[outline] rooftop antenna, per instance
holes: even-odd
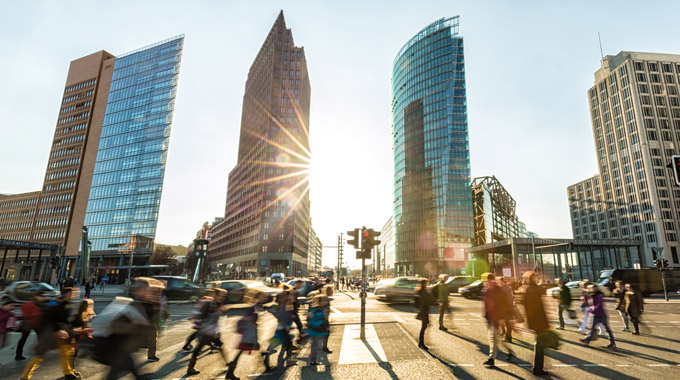
[[[598,32],[598,37],[600,50],[601,56],[601,67],[604,68],[604,60],[602,44],[601,39],[600,32]]]

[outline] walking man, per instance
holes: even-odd
[[[542,337],[542,333],[547,330],[549,327],[542,299],[544,292],[542,288],[537,285],[537,275],[533,272],[527,272],[524,274],[525,282],[529,285],[525,285],[523,304],[526,312],[528,328],[536,333],[536,340],[534,344],[534,356],[532,372],[534,375],[543,376],[550,374],[543,370],[544,364],[544,352],[545,346]]]
[[[630,332],[629,325],[629,321],[628,314],[626,311],[625,299],[626,295],[626,290],[622,281],[615,281],[616,288],[613,292],[614,297],[617,299],[616,309],[619,313],[622,319],[624,326],[625,327],[621,330],[625,332]]]
[[[486,290],[484,294],[484,312],[488,327],[489,356],[488,360],[483,363],[486,366],[491,367],[495,365],[495,361],[498,351],[498,343],[499,327],[503,320],[507,318],[512,313],[502,289],[498,286],[494,273],[484,273],[481,278],[486,280]],[[501,341],[507,351],[507,361],[511,362],[514,356],[512,351],[505,342]]]
[[[504,342],[512,343],[512,336],[514,313],[515,306],[514,303],[514,297],[512,288],[506,283],[505,277],[501,276],[499,279],[499,283],[508,306],[509,306],[508,311],[506,317],[503,321],[503,326]]]
[[[424,344],[425,332],[429,324],[429,314],[430,306],[435,304],[435,300],[427,289],[427,279],[419,279],[414,302],[419,311],[416,317],[417,319],[421,320],[421,327],[419,335],[419,343],[418,347],[425,350],[430,349]]]
[[[624,301],[624,307],[625,311],[630,317],[631,323],[632,321],[635,331],[631,334],[635,335],[639,335],[639,318],[642,313],[644,309],[643,299],[641,293],[635,288],[630,284],[626,284],[625,287],[626,291]]]
[[[569,311],[571,304],[572,300],[569,288],[565,284],[565,280],[560,278],[556,280],[560,288],[559,295],[559,300],[560,300],[558,313],[559,317],[559,325],[558,329],[563,330],[565,327],[565,323],[563,315],[564,311]]]
[[[610,348],[616,348],[616,346],[612,331],[608,324],[607,313],[604,304],[604,296],[594,284],[590,284],[588,287],[588,291],[590,295],[588,312],[593,317],[592,328],[585,338],[579,340],[587,345],[588,345],[596,333],[599,324],[602,324],[607,331],[610,343],[605,347]]]
[[[449,277],[445,274],[440,276],[440,280],[436,286],[437,298],[439,305],[439,330],[444,331],[448,331],[444,324],[444,313],[451,315],[449,303],[449,292],[446,283]]]

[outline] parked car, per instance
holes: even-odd
[[[16,281],[7,286],[4,290],[2,294],[11,298],[16,303],[23,303],[31,300],[39,291],[45,291],[45,299],[50,300],[57,299],[60,295],[60,291],[48,284],[43,282],[21,281]]]
[[[166,283],[166,295],[168,300],[196,300],[203,296],[205,292],[204,288],[193,283],[184,277],[176,276],[151,276],[151,278],[163,281]]]
[[[270,287],[261,281],[247,280],[228,280],[226,281],[216,281],[212,282],[207,285],[208,288],[220,288],[227,291],[227,303],[235,304],[236,303],[243,303],[243,297],[248,289],[256,289],[268,295],[267,302],[272,302],[283,289]]]
[[[398,277],[389,282],[389,279],[384,280],[385,282],[376,287],[375,294],[378,300],[389,302],[409,302],[413,300],[415,295],[415,289],[420,278],[416,277]]]
[[[573,281],[565,284],[569,289],[571,297],[574,301],[579,299],[581,294],[582,289],[579,286],[580,281]],[[560,286],[547,289],[546,294],[555,298],[559,297]],[[605,295],[603,296],[609,296],[611,293],[608,288],[598,284],[595,284],[600,291]]]
[[[474,282],[473,278],[469,276],[455,276],[449,278],[445,283],[448,288],[449,293],[457,293],[459,290],[459,288],[466,286]]]
[[[470,284],[459,288],[459,292],[464,298],[475,299],[481,296],[484,285],[484,280],[476,280]]]

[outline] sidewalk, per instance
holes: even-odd
[[[366,324],[365,339],[360,339],[360,324],[332,325],[328,344],[332,354],[321,353],[320,358],[321,365],[315,366],[309,366],[310,347],[308,343],[298,357],[298,365],[288,369],[282,378],[287,380],[308,379],[312,380],[341,379],[374,379],[378,380],[402,378],[415,379],[455,379],[449,370],[417,347],[417,342],[396,322],[389,323]]]

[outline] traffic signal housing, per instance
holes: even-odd
[[[361,233],[360,232],[361,230],[357,228],[353,229],[355,230],[347,231],[348,238],[346,242],[348,243],[346,244],[352,245],[355,249],[359,249],[360,247],[360,237]]]
[[[376,239],[382,233],[379,231],[375,231],[372,229],[365,229],[362,233],[362,239],[361,252],[357,258],[371,259],[371,252],[374,247],[381,244],[381,241]]]
[[[662,267],[662,261],[659,259],[655,259],[653,262],[655,267],[660,268]]]

